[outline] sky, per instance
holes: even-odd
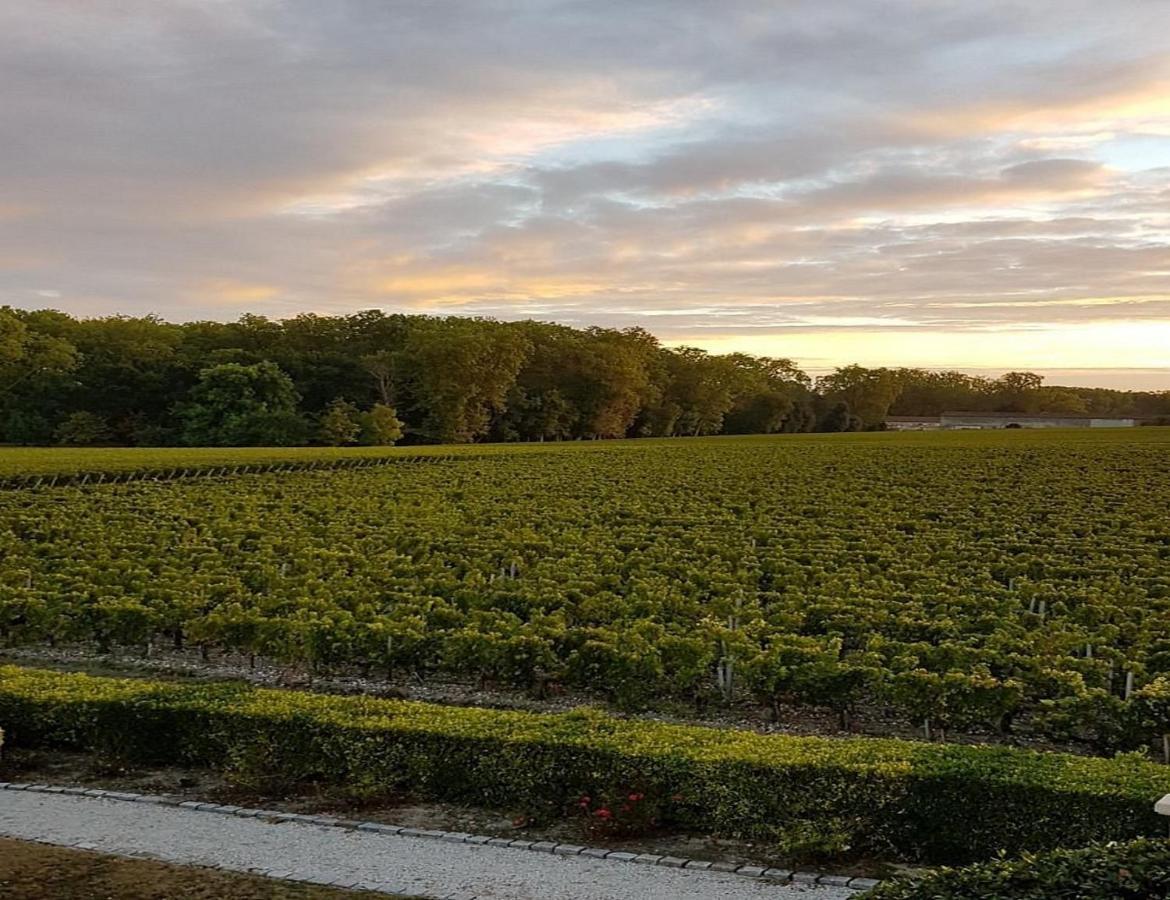
[[[851,362],[998,372],[1026,367],[1060,383],[1170,389],[1170,10],[1164,0],[1031,0],[1027,2],[647,0],[41,0],[0,4],[0,304],[94,315],[154,313],[173,321],[367,310],[553,320],[577,326],[645,327],[666,343],[789,357],[817,373]]]

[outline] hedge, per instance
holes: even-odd
[[[1004,748],[930,744],[886,739],[793,737],[623,719],[591,710],[554,714],[455,707],[414,702],[261,689],[238,683],[189,683],[106,678],[0,665],[0,723],[14,746],[73,748],[115,754],[131,762],[226,767],[249,763],[290,779],[342,783],[356,790],[395,791],[510,810],[566,811],[583,795],[635,787],[659,799],[664,823],[672,827],[772,840],[791,823],[811,822],[843,829],[856,850],[937,863],[964,862],[989,856],[1153,835],[1164,827],[1151,805],[1170,789],[1170,768],[1128,757],[1112,760]]]
[[[869,900],[1042,900],[1140,900],[1170,897],[1170,842],[1163,840],[1140,840],[1129,843],[1097,846],[1025,856],[1020,859],[978,864],[959,869],[943,869],[915,881],[887,882],[864,896]]]

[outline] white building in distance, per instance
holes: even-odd
[[[887,430],[907,431],[940,430],[976,430],[1022,428],[1106,428],[1135,427],[1138,423],[1134,417],[1108,417],[1039,413],[983,412],[945,412],[938,416],[931,417],[911,416],[891,416],[886,419]]]
[[[1049,428],[1100,428],[1133,427],[1138,423],[1133,417],[1103,417],[1062,414],[1030,413],[944,412],[940,417],[940,428],[945,429]]]

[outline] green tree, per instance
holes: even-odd
[[[1024,413],[1036,411],[1039,398],[1038,393],[1043,384],[1043,376],[1027,372],[1008,372],[992,383],[995,395],[996,409],[1003,411]]]
[[[1085,398],[1073,389],[1057,387],[1042,387],[1037,392],[1035,404],[1040,412],[1052,414],[1079,415],[1087,415],[1090,411],[1089,405]]]
[[[840,401],[831,406],[822,418],[820,424],[820,430],[827,432],[843,432],[860,431],[864,426],[863,421],[857,416],[851,413],[848,403]]]
[[[0,393],[9,394],[28,379],[45,372],[67,372],[77,365],[77,350],[70,342],[32,327],[26,322],[34,314],[20,314],[8,307],[0,307]]]
[[[581,332],[565,326],[536,322],[522,322],[515,325],[529,345],[529,351],[505,399],[504,408],[495,418],[492,425],[492,439],[534,441],[561,440],[578,434],[581,410],[576,393],[582,389],[585,377],[582,371],[582,346],[588,340]]]
[[[318,430],[318,439],[327,446],[336,446],[354,443],[362,430],[357,407],[343,399],[337,398],[330,403],[321,417]]]
[[[451,317],[446,319],[427,319],[417,323],[406,340],[395,367],[410,404],[419,433],[427,439],[439,443],[462,443],[480,439],[486,435],[494,415],[504,412],[506,398],[531,347],[521,331],[500,323]]]
[[[184,427],[184,440],[188,445],[229,446],[286,446],[304,442],[306,429],[304,420],[297,411],[298,395],[290,378],[274,362],[265,361],[250,365],[227,363],[201,370],[198,382],[176,412]]]
[[[791,360],[765,357],[755,357],[744,354],[733,354],[725,358],[732,368],[730,380],[732,403],[724,418],[724,433],[772,433],[785,430],[806,430],[793,418],[792,427],[786,429],[785,424],[792,417],[798,401],[809,395],[809,379]]]
[[[4,420],[4,437],[6,441],[24,446],[44,444],[51,440],[53,433],[53,429],[50,422],[44,415],[28,409],[18,408],[8,413]]]
[[[672,352],[667,361],[669,377],[663,400],[670,408],[677,410],[670,433],[693,436],[718,433],[723,427],[725,414],[731,409],[738,379],[735,364],[731,357],[712,356],[700,348],[684,347]]]
[[[870,369],[855,365],[851,365],[836,370],[818,381],[818,388],[829,402],[846,402],[851,413],[861,419],[864,428],[876,428],[884,421],[898,395],[900,388],[896,373],[889,369]]]
[[[360,443],[372,446],[388,446],[394,444],[403,437],[403,423],[398,419],[395,409],[384,404],[377,403],[370,410],[360,415]]]
[[[793,401],[790,410],[783,420],[781,431],[785,433],[802,433],[815,431],[817,426],[816,399],[811,393]]]
[[[71,414],[59,425],[55,432],[55,438],[59,444],[86,446],[109,442],[113,436],[108,424],[99,416],[89,411],[79,411]]]
[[[362,368],[372,380],[380,404],[387,406],[392,404],[395,359],[393,352],[382,350],[375,353],[363,356],[360,360]]]
[[[894,375],[900,386],[900,391],[889,411],[893,415],[933,416],[948,411],[970,410],[975,411],[991,409],[994,404],[993,382],[988,379],[953,371],[938,372],[920,369],[896,369]]]
[[[654,337],[641,329],[618,330],[591,328],[582,333],[564,360],[569,382],[564,393],[579,413],[573,436],[585,438],[619,438],[628,434],[642,409],[656,397],[657,391],[652,379],[652,371],[661,348]]]
[[[44,314],[19,311],[0,306],[0,420],[4,425],[3,439],[18,443],[44,443],[52,437],[51,421],[56,418],[70,388],[70,374],[78,364],[77,348],[67,339],[40,326],[49,319]],[[72,319],[62,315],[58,321],[73,323]]]

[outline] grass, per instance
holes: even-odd
[[[1,447],[0,452],[0,476],[53,474],[66,475],[88,472],[125,472],[143,469],[196,468],[284,463],[297,463],[417,455],[435,452],[436,448],[347,447],[343,448],[309,447],[265,448],[155,448]]]
[[[0,446],[0,476],[105,473],[176,468],[284,463],[304,463],[362,458],[506,454],[608,448],[636,449],[652,445],[688,446],[699,443],[772,441],[906,447],[1013,447],[1028,448],[1076,443],[1170,443],[1170,428],[1137,428],[1103,429],[986,430],[937,432],[882,432],[826,434],[761,435],[535,443],[442,445],[387,447],[272,447],[220,448],[30,447]]]

